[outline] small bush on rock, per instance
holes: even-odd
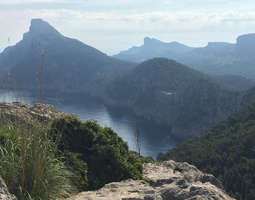
[[[104,128],[94,121],[87,121],[86,123],[82,123],[78,118],[72,117],[69,117],[57,120],[53,124],[50,133],[54,139],[58,144],[59,149],[66,155],[71,153],[78,155],[80,162],[73,163],[69,165],[72,169],[80,174],[79,180],[83,180],[83,189],[96,189],[107,183],[115,181],[119,181],[130,178],[139,179],[142,177],[142,159],[129,151],[127,143],[122,140],[111,128]],[[85,167],[85,162],[87,166]]]

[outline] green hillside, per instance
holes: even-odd
[[[241,200],[251,200],[255,199],[255,102],[233,114],[226,120],[218,124],[202,135],[180,144],[175,148],[164,154],[160,154],[158,157],[159,160],[166,160],[171,159],[179,161],[186,161],[196,166],[201,170],[213,174],[222,181],[227,192],[232,195]]]
[[[115,80],[109,85],[107,93],[109,98],[106,101],[114,106],[121,106],[130,108],[136,115],[161,124],[167,125],[172,127],[172,133],[181,138],[182,137],[197,135],[208,128],[227,117],[231,113],[235,111],[239,104],[241,94],[228,89],[222,86],[216,81],[208,76],[201,73],[177,62],[163,58],[157,58],[143,62],[128,74]]]

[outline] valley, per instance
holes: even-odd
[[[255,34],[246,34],[238,37],[236,43],[218,42],[210,42],[204,47],[191,47],[178,42],[163,42],[153,38],[145,37],[143,45],[131,48],[116,55],[110,56],[91,46],[62,34],[48,22],[35,17],[31,21],[28,32],[24,33],[22,39],[14,45],[8,47],[0,53],[0,102],[9,102],[10,104],[2,103],[0,130],[0,175],[7,181],[7,185],[11,192],[21,199],[30,200],[30,194],[37,199],[55,200],[61,197],[66,199],[71,194],[91,190],[107,191],[113,185],[109,182],[116,182],[119,188],[125,187],[132,188],[129,184],[139,184],[141,190],[134,193],[144,199],[155,199],[183,198],[182,194],[191,197],[196,196],[194,192],[203,193],[201,199],[220,199],[222,195],[227,199],[254,200],[254,165],[255,153],[254,149],[255,83],[254,55]],[[171,177],[164,178],[155,176],[142,181],[148,165],[156,176],[165,176],[166,170],[171,171]],[[50,198],[46,190],[38,192],[46,182],[50,184],[47,188],[54,197]],[[84,198],[98,195],[98,192],[88,192],[79,194]],[[23,112],[25,113],[21,120],[15,121],[15,117]],[[150,192],[158,196],[145,196],[149,187]],[[160,183],[164,190],[154,188]],[[157,169],[161,170],[165,173],[157,174]],[[44,172],[51,174],[43,177]],[[225,195],[224,188],[230,196]],[[124,196],[120,191],[117,195]],[[71,192],[71,186],[76,189]],[[106,196],[113,195],[107,192]],[[40,115],[45,111],[45,116]],[[186,161],[196,166],[191,166]],[[132,191],[128,196],[133,196]],[[45,178],[44,182],[39,178]],[[62,187],[64,192],[59,191]],[[131,178],[135,180],[126,181]]]
[[[109,107],[120,108],[134,113],[135,115],[160,126],[168,127],[169,134],[181,140],[185,139],[198,135],[218,122],[224,119],[231,113],[238,109],[242,99],[243,91],[239,88],[251,87],[252,83],[243,79],[234,76],[226,81],[227,77],[216,78],[203,73],[175,61],[164,58],[156,58],[137,64],[110,57],[96,49],[77,40],[65,37],[47,22],[40,19],[33,19],[28,32],[23,35],[23,39],[14,46],[6,48],[0,55],[0,70],[2,70],[1,87],[7,89],[11,89],[32,91],[38,95],[45,95],[54,97],[71,95],[74,97],[79,95],[97,98]],[[192,49],[176,43],[171,44],[172,48],[177,52],[187,52]],[[152,46],[162,44],[158,41],[152,41],[148,37],[145,42]],[[234,85],[230,83],[236,80],[243,80],[242,85]],[[22,54],[18,53],[22,50]]]

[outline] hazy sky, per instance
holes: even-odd
[[[22,38],[23,33],[28,30],[31,18],[41,18],[47,21],[63,34],[69,37],[76,38],[87,44],[91,45],[108,54],[113,54],[135,45],[141,45],[145,36],[153,37],[165,41],[178,41],[193,46],[202,46],[206,45],[208,41],[222,41],[235,42],[236,37],[241,34],[255,32],[255,0],[0,0],[0,23],[1,27],[0,38],[0,50],[9,45],[14,44]]]

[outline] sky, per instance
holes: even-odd
[[[48,22],[52,25],[65,36],[78,39],[85,43],[94,47],[110,55],[117,54],[120,50],[125,50],[133,46],[138,46],[143,44],[143,37],[152,37],[166,42],[177,41],[195,47],[204,46],[209,42],[225,41],[234,43],[239,35],[249,33],[255,33],[255,4],[254,0],[0,0],[0,23],[1,27],[0,36],[0,51],[9,45],[13,45],[23,38],[23,33],[28,31],[30,24],[31,18],[40,18]]]

